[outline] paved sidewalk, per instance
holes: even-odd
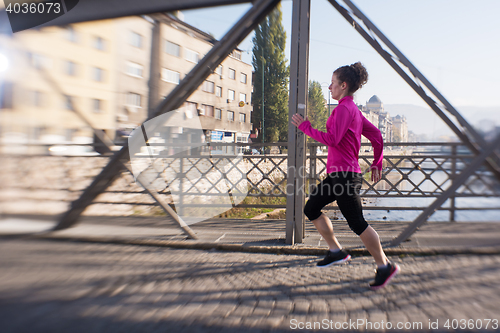
[[[387,288],[375,292],[368,289],[367,284],[373,277],[374,264],[369,257],[355,257],[349,264],[320,269],[314,266],[319,257],[309,256],[192,250],[124,245],[34,240],[5,239],[0,242],[0,329],[2,333],[19,332],[83,332],[214,332],[357,331],[401,331],[390,327],[412,327],[406,332],[453,332],[445,328],[445,324],[462,325],[461,319],[470,327],[489,326],[487,331],[496,331],[500,314],[500,255],[396,256],[389,258],[402,266],[402,272]],[[436,330],[429,329],[429,322],[436,326]],[[309,327],[317,329],[299,330]]]
[[[198,240],[188,240],[174,222],[165,217],[83,217],[80,223],[72,228],[52,233],[46,232],[56,225],[56,216],[4,216],[0,221],[0,236],[22,234],[26,235],[37,234],[37,237],[67,239],[83,241],[115,243],[198,249],[209,249],[269,253],[310,254],[316,255],[324,253],[326,244],[310,221],[306,222],[306,237],[303,243],[292,246],[285,244],[285,220],[211,219],[190,226],[197,235]],[[402,254],[500,254],[500,223],[450,222],[432,222],[424,225],[406,242],[397,247],[386,249],[387,253],[395,255]],[[334,230],[341,244],[355,255],[368,255],[359,238],[348,227],[346,221],[334,221]],[[370,222],[380,235],[382,241],[387,243],[399,234],[408,224],[407,222]]]

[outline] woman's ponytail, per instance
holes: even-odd
[[[366,68],[359,62],[354,63],[349,66],[343,66],[334,71],[334,74],[336,74],[337,78],[340,82],[346,82],[348,86],[350,94],[354,93],[362,87],[367,82],[368,78],[368,74]]]

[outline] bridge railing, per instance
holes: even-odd
[[[190,195],[213,197],[227,194],[227,189],[239,186],[243,177],[247,189],[246,198],[236,205],[241,208],[285,208],[287,191],[287,143],[227,143],[217,142],[192,152],[188,156],[170,155],[161,150],[163,144],[150,144],[159,150],[153,157],[161,162],[163,169],[158,172],[157,177],[162,179],[164,186],[158,189],[159,193],[171,197],[171,203],[183,201],[182,209],[193,209],[211,202],[189,202]],[[96,154],[92,146],[67,150],[70,155],[64,153],[64,145],[50,146],[38,145],[25,145],[16,151],[12,146],[3,146],[2,167],[0,174],[0,194],[2,210],[8,212],[62,213],[68,204],[77,197],[107,163],[109,156]],[[365,211],[385,211],[418,212],[427,206],[449,186],[454,178],[469,164],[473,157],[470,151],[459,143],[389,143],[385,144],[382,179],[374,185],[370,180],[369,173],[364,173],[362,193]],[[479,168],[440,210],[449,212],[447,220],[456,221],[458,211],[500,211],[500,182],[485,168]],[[105,193],[101,194],[89,209],[89,214],[121,215],[147,212],[156,204],[136,182],[130,173],[124,172]],[[308,143],[304,174],[307,179],[305,192],[309,194],[314,185],[326,175],[327,148],[318,143]],[[209,171],[204,165],[209,162],[214,169],[226,170],[230,174],[244,175],[232,184],[232,177],[221,176],[211,180],[210,189],[200,187],[200,181]],[[370,144],[363,143],[359,157],[361,168],[367,171],[373,157]],[[175,186],[175,177],[169,177],[167,170],[175,170],[180,167],[183,175],[195,175],[183,178],[184,186]],[[135,157],[149,159],[153,156],[146,154]],[[324,209],[338,209],[333,203]],[[244,154],[238,159],[234,158],[237,153]]]

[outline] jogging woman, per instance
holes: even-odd
[[[367,82],[368,74],[362,63],[358,62],[349,66],[340,67],[334,71],[329,88],[332,98],[338,101],[338,105],[333,111],[326,123],[326,133],[312,128],[311,123],[298,114],[293,115],[291,122],[307,135],[328,146],[327,169],[327,175],[310,194],[309,199],[305,205],[304,212],[330,247],[324,259],[317,263],[320,268],[349,261],[351,257],[341,246],[334,234],[331,221],[321,210],[324,206],[336,200],[340,210],[347,221],[351,230],[359,236],[367,249],[373,257],[377,265],[375,280],[369,285],[373,289],[383,288],[400,270],[399,265],[389,262],[382,248],[378,234],[372,227],[368,225],[363,216],[360,194],[362,175],[358,160],[362,135],[369,139],[374,149],[374,160],[370,168],[372,172],[371,179],[375,182],[379,181],[382,175],[383,141],[380,130],[366,119],[353,101],[353,94]]]

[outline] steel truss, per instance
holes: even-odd
[[[292,23],[291,53],[290,76],[289,111],[289,120],[294,114],[299,113],[305,118],[307,114],[308,78],[309,40],[310,18],[310,0],[294,0],[293,4]],[[287,188],[293,189],[292,193],[287,193],[286,226],[286,243],[291,245],[296,242],[301,243],[305,236],[305,220],[303,212],[305,200],[305,182],[304,171],[306,155],[305,135],[289,122],[288,169]]]
[[[187,75],[179,84],[161,103],[156,109],[153,115],[145,121],[180,107],[186,100],[232,51],[278,4],[280,0],[258,0],[254,4],[248,11],[205,56]],[[91,202],[110,185],[123,170],[123,165],[128,158],[128,143],[126,143],[120,151],[116,152],[110,161],[77,200],[73,202],[69,210],[61,216],[55,230],[59,230],[71,227],[76,224],[78,219]]]
[[[484,161],[493,174],[500,180],[500,157],[495,150],[500,143],[499,138],[489,145],[424,76],[350,0],[343,0],[347,7],[342,7],[337,0],[328,0],[333,6],[419,95],[453,131],[476,156],[472,164],[453,180],[452,185],[399,236],[391,243],[396,246],[407,238],[440,206],[453,194]],[[178,86],[163,101],[151,114],[147,120],[179,107],[228,55],[278,4],[280,0],[253,0],[253,6],[194,68]],[[152,0],[145,4],[134,1],[102,0],[80,0],[79,10],[74,10],[44,25],[60,25],[109,18],[185,9],[250,2],[243,0]],[[293,0],[293,18],[289,114],[299,113],[306,116],[308,74],[307,69],[308,57],[310,0]],[[293,186],[295,192],[287,197],[287,243],[301,242],[304,236],[304,218],[302,213],[305,197],[300,193],[304,183],[304,176],[298,173],[305,165],[305,136],[290,124],[289,175],[287,182]],[[67,228],[75,224],[81,214],[94,199],[110,185],[121,172],[128,157],[128,147],[126,144],[112,159],[77,200],[72,203],[71,207],[60,219],[56,230]],[[0,32],[6,32],[6,20],[2,20]],[[290,173],[290,165],[295,168]],[[3,10],[0,15],[6,15]]]
[[[182,231],[186,234],[189,239],[199,239],[192,230],[174,210],[170,206],[163,196],[160,196],[142,172],[136,180],[164,211],[174,219]],[[102,148],[108,153],[112,153],[112,146],[114,145],[111,139],[102,131],[95,129],[87,118],[70,99],[71,108],[76,116],[86,124],[93,132],[102,144]],[[39,69],[41,75],[60,96],[67,96],[61,87],[45,69]],[[126,162],[122,162],[122,166],[133,175],[133,172]]]
[[[425,77],[357,7],[349,0],[342,0],[349,9],[344,8],[335,0],[328,0],[337,10],[356,30],[388,63],[453,131],[470,150],[477,156],[473,163],[456,178],[448,189],[405,230],[391,243],[392,247],[398,245],[414,233],[417,228],[427,221],[434,211],[453,195],[454,191],[462,185],[473,172],[477,168],[485,161],[490,170],[500,181],[500,156],[494,151],[500,143],[497,139],[497,146],[489,145],[477,132]],[[425,88],[441,103],[436,102],[433,98],[428,95]],[[447,113],[454,117],[458,125],[449,117]],[[481,159],[485,152],[489,153]],[[388,50],[381,45],[387,46]]]
[[[254,0],[149,0],[145,1],[131,0],[79,0],[76,6],[65,14],[36,27],[55,26],[62,26],[75,23],[137,15],[144,15],[190,9],[229,5],[244,3],[258,2]],[[0,10],[0,33],[9,34],[13,31],[9,25],[9,20],[5,10]],[[28,15],[19,15],[16,19],[20,22],[22,26],[30,26],[30,22],[33,18]],[[28,0],[22,2],[34,2],[34,0]]]
[[[389,64],[410,86],[453,131],[472,152],[477,155],[486,147],[486,141],[477,132],[460,114],[451,104],[425,77],[390,41],[350,0],[342,0],[349,7],[350,11],[339,5],[336,0],[328,0],[339,12],[356,30]],[[490,169],[500,181],[500,157],[496,154],[486,160]],[[427,94],[424,87],[441,103],[440,104]],[[458,126],[446,113],[447,111],[458,122]],[[359,20],[368,30],[368,32],[361,26]],[[388,50],[384,49],[380,42],[387,46]],[[409,72],[413,77],[408,74]]]

